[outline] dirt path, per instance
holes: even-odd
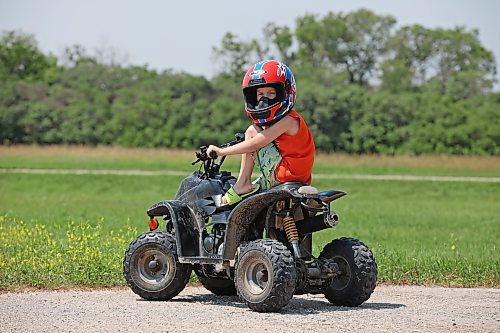
[[[129,290],[79,291],[12,293],[0,294],[0,332],[184,332],[339,332],[500,332],[500,289],[472,289],[378,286],[370,300],[358,308],[333,307],[320,295],[309,295],[295,296],[280,313],[256,313],[251,311],[235,297],[216,297],[200,287],[189,287],[170,302],[150,302],[141,300]]]

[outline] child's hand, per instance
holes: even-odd
[[[221,152],[222,149],[218,147],[213,145],[209,145],[208,149],[207,150],[207,155],[210,156],[211,156],[210,154],[212,151],[216,153],[218,158],[219,157],[223,156],[223,154]]]

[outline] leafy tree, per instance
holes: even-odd
[[[493,54],[482,46],[479,39],[477,30],[468,31],[464,28],[460,27],[452,29],[428,29],[418,25],[401,27],[390,40],[389,45],[390,50],[389,57],[383,64],[383,86],[393,91],[399,91],[421,86],[432,80],[439,82],[439,89],[442,94],[450,93],[455,94],[455,98],[467,98],[473,95],[491,90],[496,72],[496,66]],[[469,91],[464,94],[464,89]]]
[[[240,75],[243,70],[252,62],[251,53],[256,44],[252,41],[248,43],[238,41],[238,36],[228,32],[224,36],[221,43],[222,44],[220,48],[214,47],[213,49],[215,56],[215,58],[223,64],[223,68],[222,72],[236,77]]]
[[[296,77],[298,92],[296,110],[301,113],[313,132],[317,149],[321,151],[343,151],[351,153],[414,154],[500,154],[500,94],[492,91],[496,66],[493,55],[480,44],[478,31],[458,27],[453,29],[431,29],[416,25],[402,27],[393,32],[395,21],[391,16],[380,16],[365,9],[350,13],[328,13],[323,16],[307,15],[297,18],[295,28],[270,24],[264,26],[262,38],[245,41],[230,33],[225,35],[221,46],[213,49],[218,62],[224,65],[220,73],[210,79],[170,70],[159,73],[144,66],[124,66],[102,52],[95,56],[89,55],[83,47],[76,45],[67,48],[61,60],[41,52],[33,36],[15,32],[3,32],[0,43],[0,144],[73,144],[187,148],[230,140],[235,132],[243,132],[251,122],[245,114],[241,89],[242,75],[249,65],[262,58],[278,58],[291,66]]]
[[[295,33],[298,41],[298,53],[301,58],[302,62],[310,61],[313,67],[325,66],[329,68],[339,68],[345,70],[349,76],[349,82],[362,85],[366,85],[376,69],[377,61],[381,54],[385,49],[390,36],[390,32],[396,21],[392,16],[379,16],[368,10],[363,9],[346,15],[341,14],[329,13],[321,20],[317,20],[314,15],[308,15],[297,19],[297,28]]]
[[[57,72],[56,67],[56,58],[44,55],[38,48],[34,35],[27,35],[13,31],[2,32],[0,39],[0,80],[19,79],[44,80],[46,75],[48,79],[53,79]]]
[[[419,25],[404,26],[397,31],[388,41],[388,54],[389,58],[384,61],[382,65],[383,76],[382,76],[384,88],[394,91],[410,90],[413,86],[418,86],[423,84],[427,81],[430,69],[430,60],[434,52],[434,43],[431,30]]]
[[[268,23],[265,27],[263,31],[265,37],[270,45],[268,48],[272,48],[273,44],[278,53],[276,56],[272,55],[269,57],[275,59],[273,58],[281,59],[284,63],[289,64],[293,63],[294,57],[294,52],[292,48],[293,44],[293,34],[288,26],[279,27],[273,23]]]
[[[482,86],[489,83],[491,88],[491,83],[496,73],[496,66],[493,54],[482,46],[479,40],[478,31],[474,30],[470,32],[461,27],[447,30],[443,29],[438,29],[432,33],[435,40],[435,46],[437,51],[434,57],[438,65],[438,72],[437,76],[441,83],[441,89],[443,93],[447,92],[450,79],[458,72],[469,72],[473,71],[477,74],[467,77],[473,80],[470,83],[475,85]],[[482,75],[477,75],[478,73],[482,73]],[[475,82],[478,80],[483,82]]]

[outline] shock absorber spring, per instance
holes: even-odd
[[[286,214],[288,215],[283,218],[283,226],[285,230],[286,235],[293,249],[295,258],[301,258],[301,254],[299,246],[299,237],[296,226],[293,216],[290,216],[290,214]]]
[[[287,216],[283,218],[283,226],[288,239],[290,242],[299,240],[297,229],[293,217],[289,215],[287,215]]]

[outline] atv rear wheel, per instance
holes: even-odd
[[[251,242],[246,246],[241,253],[237,262],[235,283],[239,298],[251,309],[258,312],[275,312],[286,306],[294,294],[296,279],[295,263],[292,255],[288,249],[281,243],[275,240],[266,239]]]
[[[333,304],[343,306],[357,306],[369,299],[376,286],[377,272],[377,266],[372,253],[365,244],[356,239],[350,238],[340,238],[333,241],[325,246],[319,257],[322,258],[333,259],[337,264],[341,273],[339,276],[335,277],[332,283],[327,289],[324,296]]]
[[[192,269],[191,265],[179,263],[177,256],[176,244],[174,236],[165,232],[147,232],[137,237],[129,246],[125,254],[123,265],[123,272],[127,283],[134,293],[147,300],[169,300],[179,294],[185,287],[189,279]]]

